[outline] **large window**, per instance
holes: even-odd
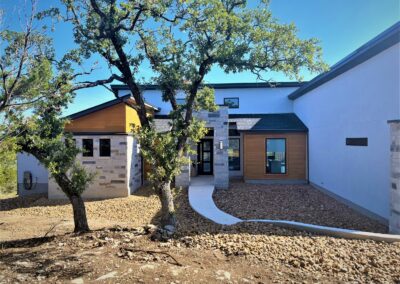
[[[82,155],[85,157],[93,157],[93,139],[82,139],[82,148],[83,152]]]
[[[100,139],[99,144],[99,155],[102,157],[110,157],[111,151],[111,146],[110,139]]]
[[[235,171],[239,171],[240,169],[240,139],[238,138],[230,138],[229,141],[228,155],[229,163],[229,170]]]
[[[272,139],[268,138],[266,141],[266,173],[273,174],[285,174],[287,169],[286,160],[286,139],[282,138],[276,139]]]

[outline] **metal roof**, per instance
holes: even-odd
[[[338,76],[356,66],[366,61],[379,53],[400,42],[400,21],[395,24],[371,40],[365,44],[331,67],[329,71],[319,75],[309,82],[296,90],[288,96],[292,101],[304,95],[314,89]]]
[[[308,128],[304,124],[294,113],[278,113],[274,114],[229,114],[229,124],[235,123],[238,131],[249,132],[308,132]],[[170,121],[168,115],[155,115],[154,123],[156,128],[158,132],[168,132],[171,128]]]

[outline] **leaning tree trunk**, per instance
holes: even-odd
[[[75,224],[74,232],[79,233],[84,232],[88,232],[89,230],[88,222],[87,221],[85,205],[81,196],[79,195],[71,195],[70,200],[73,208],[74,226]]]
[[[162,183],[161,181],[159,193],[161,201],[162,208],[161,209],[161,224],[163,227],[167,225],[171,225],[175,227],[176,225],[176,217],[175,213],[174,202],[171,187],[171,182],[169,181],[163,181]]]

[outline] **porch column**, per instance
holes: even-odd
[[[229,186],[229,171],[228,158],[229,136],[229,126],[228,107],[220,106],[219,110],[215,113],[213,118],[214,122],[214,184],[217,189],[227,189]]]
[[[391,167],[390,198],[390,208],[389,225],[389,229],[390,233],[400,234],[400,120],[391,120],[387,122],[390,124],[391,142],[390,148],[391,154]]]

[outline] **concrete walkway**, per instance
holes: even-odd
[[[256,222],[267,223],[299,230],[315,232],[331,236],[355,239],[369,239],[379,241],[392,242],[396,242],[400,241],[400,235],[386,234],[367,232],[362,231],[338,228],[323,226],[291,221],[283,220],[257,219],[243,220],[221,211],[215,204],[212,197],[214,189],[213,176],[200,176],[192,178],[188,193],[189,197],[189,202],[192,208],[198,213],[204,217],[218,224],[225,225],[233,225],[240,222]]]

